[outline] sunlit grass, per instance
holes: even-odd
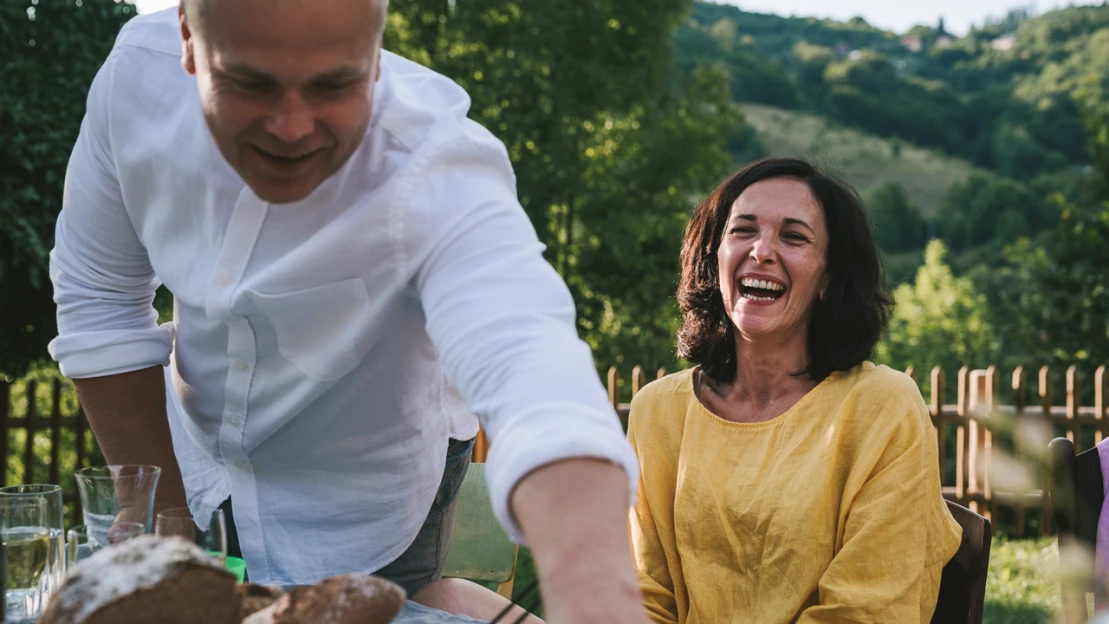
[[[1055,537],[1047,537],[1032,539],[1009,539],[995,536],[991,548],[983,623],[1014,624],[1051,622],[1059,606],[1059,586],[1055,579],[1058,567],[1058,555]]]

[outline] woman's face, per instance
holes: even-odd
[[[725,309],[739,336],[748,339],[772,339],[784,341],[807,333],[812,311],[828,280],[826,273],[828,237],[823,211],[805,182],[792,178],[776,178],[758,182],[747,188],[732,205],[717,254],[720,286]]]

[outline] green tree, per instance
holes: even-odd
[[[894,292],[895,306],[887,337],[879,346],[879,359],[900,370],[912,365],[919,371],[926,371],[937,365],[942,367],[947,375],[953,375],[961,366],[982,367],[991,364],[997,348],[993,329],[988,319],[988,310],[985,297],[976,291],[971,279],[955,276],[944,260],[947,248],[940,240],[933,240],[926,248],[924,265],[917,272],[915,283],[901,285]]]
[[[1091,164],[1086,197],[1083,201],[1070,201],[1060,195],[1053,200],[1060,212],[1059,225],[1039,250],[1026,243],[1010,250],[1010,259],[1031,272],[1036,291],[1025,313],[1033,315],[1051,349],[1050,357],[1057,362],[1087,362],[1099,364],[1109,362],[1109,227],[1109,104],[1100,97],[1100,91],[1095,88],[1085,93],[1079,100],[1088,129]]]
[[[952,249],[959,251],[993,242],[1000,244],[1008,243],[1035,228],[1050,228],[1052,219],[1051,212],[1045,208],[1044,203],[1029,187],[1013,180],[990,174],[975,173],[965,181],[951,186],[939,209],[940,234]]]
[[[53,243],[53,227],[60,207],[66,165],[82,119],[89,83],[108,53],[120,26],[136,12],[132,5],[111,0],[7,0],[0,3],[0,122],[5,140],[0,141],[0,245],[0,361],[0,376],[19,377],[34,361],[46,358],[46,343],[56,334],[55,311],[46,260]]]
[[[567,281],[576,299],[580,332],[593,345],[597,361],[605,365],[625,359],[650,365],[673,364],[675,313],[672,303],[682,231],[692,205],[725,173],[731,163],[725,148],[729,138],[743,137],[740,114],[729,103],[727,77],[713,70],[693,72],[686,80],[669,80],[672,60],[669,44],[674,28],[690,6],[689,0],[603,0],[587,3],[518,3],[512,0],[486,0],[471,3],[424,0],[392,5],[385,46],[457,80],[473,97],[471,115],[505,142],[517,173],[519,196],[548,251],[547,257]],[[718,46],[710,35],[697,45]]]
[[[926,225],[918,207],[912,204],[903,186],[896,182],[890,182],[871,189],[865,193],[864,202],[868,213],[875,228],[879,246],[883,251],[898,252],[920,249],[924,244],[926,236]]]

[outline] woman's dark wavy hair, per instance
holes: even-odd
[[[870,223],[858,194],[849,185],[805,160],[794,158],[770,158],[750,164],[719,186],[695,211],[686,229],[681,256],[681,279],[677,295],[684,321],[678,333],[678,355],[700,366],[710,377],[721,383],[731,382],[736,372],[736,349],[732,324],[724,307],[718,279],[718,250],[732,204],[750,186],[760,181],[777,178],[794,178],[806,183],[823,211],[829,236],[826,261],[829,280],[823,299],[816,300],[808,335],[809,362],[802,372],[819,382],[835,371],[849,370],[870,357],[887,324],[892,304],[885,282]]]

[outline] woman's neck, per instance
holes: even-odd
[[[730,383],[722,384],[715,388],[718,393],[729,400],[756,406],[767,406],[788,398],[795,398],[806,393],[816,385],[809,375],[797,375],[808,367],[807,331],[782,340],[736,337],[736,375]]]

